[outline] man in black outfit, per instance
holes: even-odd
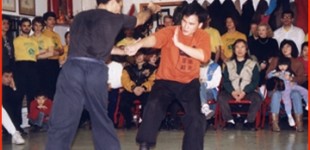
[[[91,118],[94,143],[95,149],[101,150],[105,149],[110,150],[120,150],[120,145],[112,122],[108,116],[107,112],[108,94],[108,87],[107,83],[108,69],[105,62],[111,54],[126,55],[124,51],[113,47],[114,41],[119,31],[123,28],[133,28],[144,23],[152,14],[160,10],[159,6],[150,3],[145,11],[138,13],[137,17],[120,14],[123,2],[122,0],[97,0],[98,5],[97,9],[82,12],[76,16],[70,30],[71,36],[68,59],[62,68],[58,78],[56,92],[54,99],[54,103],[50,120],[46,150],[65,150],[70,149],[71,144],[75,134],[83,108],[89,111]]]

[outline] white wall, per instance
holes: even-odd
[[[35,5],[36,9],[35,13],[36,11],[36,16],[40,16],[47,11],[47,0],[35,0]],[[33,16],[23,15],[22,16],[19,12],[19,0],[15,0],[16,6],[16,12],[4,11],[2,9],[2,13],[4,14],[17,16],[21,16],[31,18],[33,18]]]

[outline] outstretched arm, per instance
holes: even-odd
[[[125,47],[125,53],[130,56],[131,56],[135,55],[137,51],[141,48],[150,48],[154,46],[155,46],[156,42],[156,39],[154,35],[150,35],[152,36],[149,36],[133,44],[129,45]]]

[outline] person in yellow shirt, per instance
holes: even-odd
[[[137,40],[133,37],[134,33],[134,29],[125,29],[124,31],[125,37],[126,38],[124,38],[116,44],[116,46],[121,48],[122,49],[126,46],[130,44],[132,44],[136,42]],[[126,61],[130,64],[133,64],[134,62],[134,57],[132,56],[124,56],[126,57]]]
[[[19,105],[20,107],[15,109],[21,109],[23,98],[25,94],[27,98],[27,104],[28,112],[30,106],[31,100],[33,100],[39,88],[39,85],[36,62],[37,62],[37,58],[39,55],[38,45],[36,41],[32,39],[29,35],[31,30],[31,22],[28,18],[24,18],[20,21],[20,25],[21,33],[16,39],[15,38],[13,43],[15,51],[15,56],[16,66],[15,64],[16,74],[13,75],[16,77],[16,87],[18,91],[19,89],[20,95],[19,100]]]
[[[204,25],[204,31],[205,31],[209,34],[210,38],[211,46],[211,55],[215,56],[211,58],[215,58],[214,61],[214,62],[218,62],[218,61],[220,57],[220,50],[222,45],[223,45],[221,37],[219,31],[217,29],[210,27],[210,23],[212,19],[211,20],[209,13],[206,21]]]
[[[53,56],[58,54],[56,53],[58,52],[54,51],[54,44],[51,38],[46,36],[42,34],[44,22],[42,17],[35,17],[32,21],[32,28],[34,32],[34,34],[30,37],[38,43],[39,55],[39,57],[37,61],[38,73],[40,84],[40,90],[45,92],[50,93],[51,85],[47,83],[49,83],[51,82],[50,75],[51,70],[49,67],[50,60],[48,58],[52,57]],[[47,96],[51,99],[53,98],[51,94]]]
[[[240,39],[247,40],[246,35],[236,30],[236,25],[237,25],[236,21],[237,20],[230,16],[226,18],[226,24],[227,32],[224,34],[223,34],[221,38],[222,38],[223,46],[221,52],[220,58],[225,62],[231,58],[232,54],[232,46],[234,42],[238,39]]]
[[[64,38],[65,36],[65,39],[66,45],[63,46],[64,50],[64,53],[60,56],[59,57],[59,64],[61,68],[65,62],[66,62],[68,54],[70,39],[70,33],[68,30],[65,34]]]
[[[59,34],[53,31],[56,23],[56,14],[53,12],[47,12],[43,14],[43,19],[45,24],[45,28],[43,31],[43,35],[44,35],[51,38],[53,42],[54,46],[54,50],[56,55],[53,56],[48,58],[47,60],[48,72],[48,77],[47,77],[49,80],[47,84],[49,85],[49,88],[47,92],[47,96],[49,97],[53,97],[55,92],[57,79],[60,70],[59,65],[59,61],[58,63],[59,56],[63,54],[63,49],[60,36],[59,35]]]

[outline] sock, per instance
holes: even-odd
[[[228,120],[227,122],[234,124],[235,124],[234,120],[232,119]]]
[[[293,118],[292,115],[293,114],[287,114],[288,119],[289,118]]]

